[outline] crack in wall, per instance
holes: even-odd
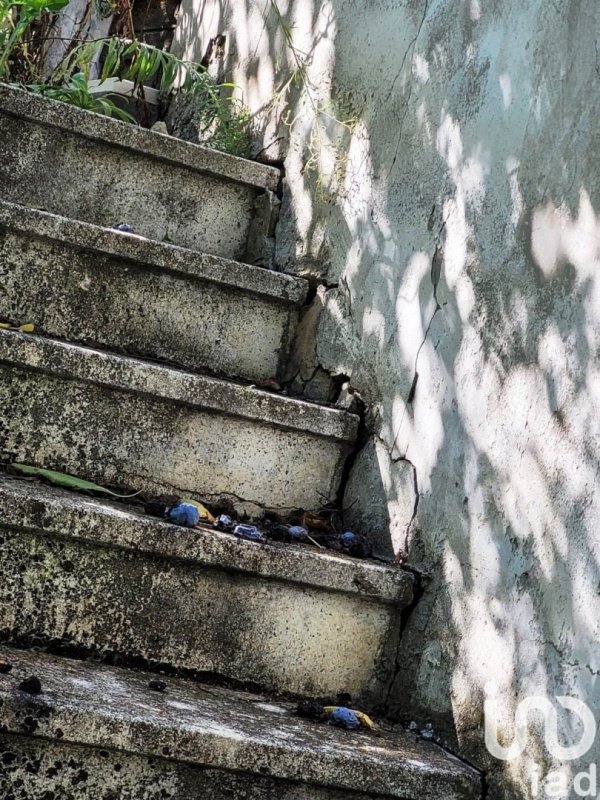
[[[423,14],[418,28],[416,34],[409,44],[403,56],[399,70],[393,81],[388,94],[388,99],[390,98],[397,82],[402,73],[408,56],[411,49],[413,54],[428,12],[429,0],[425,0]],[[410,102],[412,98],[413,90],[412,82],[408,89],[408,94],[404,113],[401,118],[393,158],[387,174],[388,180],[396,163],[402,138],[403,128],[405,120],[408,114]]]

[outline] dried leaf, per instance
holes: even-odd
[[[28,323],[18,326],[14,326],[9,323],[0,323],[0,329],[15,330],[22,331],[20,332],[30,333],[34,332],[35,328],[34,323]]]

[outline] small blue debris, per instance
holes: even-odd
[[[232,518],[228,515],[222,513],[215,521],[212,526],[217,529],[223,531],[232,531],[236,524]]]
[[[435,737],[435,732],[432,724],[428,722],[420,732],[421,737],[426,740],[433,740]]]
[[[179,503],[168,510],[168,519],[175,524],[187,527],[193,527],[199,522],[200,514],[197,507],[189,503]]]
[[[348,548],[357,543],[358,537],[354,532],[348,531],[343,533],[340,537],[340,541],[343,547]]]
[[[331,714],[329,718],[329,724],[344,728],[350,730],[355,730],[360,728],[361,726],[360,720],[352,710],[345,707],[337,707]]]
[[[237,524],[232,532],[238,537],[252,541],[263,542],[265,537],[263,535],[256,526],[247,524]]]
[[[290,537],[294,540],[300,541],[305,540],[308,536],[308,531],[304,527],[300,526],[290,526],[287,531]]]
[[[132,234],[135,233],[134,228],[130,225],[126,223],[121,223],[115,226],[114,225],[114,229],[119,231],[121,232],[128,233]]]

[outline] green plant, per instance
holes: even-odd
[[[68,5],[69,0],[0,0],[0,80],[12,80],[12,64],[18,64],[19,85],[28,90],[124,121],[135,122],[132,116],[117,106],[109,90],[113,79],[132,81],[134,96],[144,99],[144,87],[151,83],[165,96],[175,90],[190,103],[204,143],[236,155],[247,156],[249,152],[252,119],[244,105],[231,97],[232,84],[215,84],[204,67],[178,58],[174,55],[133,38],[110,36],[89,41],[76,39],[69,41],[50,36],[52,18],[41,32],[34,27],[44,17],[56,14]],[[66,43],[64,54],[49,75],[40,68],[48,42],[57,40]],[[97,81],[92,91],[91,80]],[[107,91],[101,92],[104,83]]]
[[[112,96],[118,97],[118,95],[103,94],[100,96],[91,92],[87,77],[82,72],[71,76],[67,85],[55,86],[44,84],[31,84],[27,86],[29,90],[47,97],[77,106],[84,109],[135,124],[135,120],[129,113],[122,109],[112,100]]]
[[[32,24],[47,14],[56,14],[68,5],[69,0],[14,0],[10,2],[6,0],[0,0],[0,80],[6,80],[10,78],[10,60],[21,52],[22,57],[27,58],[27,50],[23,42],[26,32],[31,29]]]
[[[292,28],[280,9],[276,0],[268,0],[267,8],[273,15],[291,56],[293,63],[290,76],[272,99],[273,108],[285,95],[287,108],[282,120],[292,129],[297,120],[305,121],[306,113],[299,102],[295,114],[289,91],[296,86],[310,106],[312,121],[305,143],[304,175],[313,177],[315,199],[324,203],[331,203],[333,197],[339,197],[343,192],[344,175],[348,164],[348,145],[359,121],[360,115],[349,95],[338,92],[335,100],[322,101],[318,89],[311,83],[308,74],[309,56],[303,53],[295,46]]]

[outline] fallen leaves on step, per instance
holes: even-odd
[[[13,463],[9,466],[15,471],[24,475],[38,477],[45,479],[56,485],[81,491],[90,491],[106,494],[120,499],[134,497],[140,493],[138,492],[122,495],[104,487],[89,481],[64,473],[53,470],[16,463]]]
[[[33,333],[35,329],[35,325],[32,323],[27,323],[17,326],[13,325],[9,323],[0,323],[0,329],[12,330],[16,330],[25,333]]]

